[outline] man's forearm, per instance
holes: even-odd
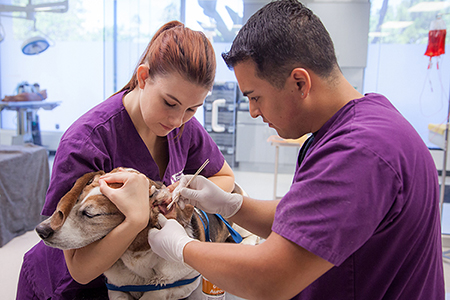
[[[271,232],[273,222],[275,213],[279,200],[256,200],[248,197],[244,197],[244,200],[240,210],[232,217],[229,219],[247,230],[263,238],[267,238]]]

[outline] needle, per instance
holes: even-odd
[[[199,174],[209,162],[209,159],[207,159],[203,164],[195,173],[187,183],[185,187],[188,187],[190,183],[191,183],[194,178],[196,178]],[[179,196],[179,192],[178,194],[176,194],[172,201],[167,207],[168,211],[171,208],[174,203],[178,201],[180,194]]]

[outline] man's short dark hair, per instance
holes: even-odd
[[[328,77],[338,66],[333,44],[329,34],[320,20],[312,11],[296,0],[281,0],[271,2],[252,15],[239,32],[233,42],[230,51],[221,55],[230,69],[239,63],[251,59],[256,63],[259,77],[268,81],[275,87],[282,88],[286,79],[291,73],[294,68],[301,67],[312,71],[322,77]]]

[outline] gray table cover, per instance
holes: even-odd
[[[44,203],[47,190],[49,183],[49,167],[47,151],[45,148],[29,144],[22,146],[8,146],[0,145],[0,248],[13,238],[33,229],[40,221],[44,219],[40,214]]]

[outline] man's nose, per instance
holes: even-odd
[[[261,113],[259,109],[254,103],[250,102],[249,103],[249,111],[252,118],[256,118],[261,115]]]

